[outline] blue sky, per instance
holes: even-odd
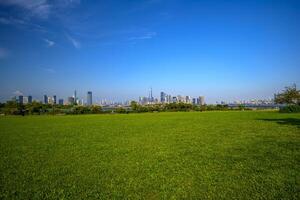
[[[87,91],[91,90],[95,99],[110,99],[117,100],[136,99],[140,96],[147,96],[151,85],[155,96],[161,91],[174,95],[205,96],[208,102],[258,98],[262,99],[271,97],[285,86],[295,83],[300,86],[300,1],[280,0],[282,1],[252,0],[231,1],[171,0],[121,0],[117,1],[83,0],[0,0],[0,101],[3,101],[21,92],[25,95],[31,94],[35,98],[41,98],[43,94],[51,95],[56,94],[58,98],[72,96],[73,90],[77,89],[79,96],[85,97]]]

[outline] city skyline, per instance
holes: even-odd
[[[106,99],[106,98],[98,100],[91,100],[95,97],[92,97],[92,91],[87,91],[86,98],[77,96],[77,90],[74,90],[73,96],[69,96],[65,98],[59,97],[55,95],[49,96],[46,94],[43,95],[43,99],[34,98],[30,95],[19,94],[19,96],[15,96],[7,101],[15,101],[19,103],[24,104],[35,102],[39,102],[44,104],[73,105],[75,104],[80,105],[85,105],[89,106],[93,105],[112,106],[129,106],[130,102],[134,101],[142,105],[160,104],[179,103],[184,103],[196,105],[206,105],[204,104],[211,105],[238,105],[242,104],[249,105],[274,105],[274,98],[262,99],[237,99],[233,101],[226,101],[222,100],[211,103],[206,101],[206,97],[202,95],[200,96],[194,97],[187,95],[177,94],[179,95],[169,94],[162,91],[160,92],[160,96],[154,96],[152,92],[152,86],[147,96],[141,96],[137,99],[130,99],[121,101],[117,101]]]
[[[147,89],[153,87],[153,96],[159,97],[161,90],[175,95],[184,94],[196,97],[203,94],[206,102],[211,103],[218,101],[232,101],[244,99],[270,99],[283,88],[294,83],[300,86],[300,45],[299,36],[300,2],[292,0],[282,1],[202,1],[184,0],[107,1],[95,2],[84,0],[64,1],[0,0],[0,102],[5,102],[20,93],[27,94],[42,100],[44,94],[67,99],[75,88],[78,92],[77,96],[86,97],[86,91],[92,91],[95,102],[105,99],[120,101],[137,99],[141,96],[148,96]]]

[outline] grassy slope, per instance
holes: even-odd
[[[17,117],[0,117],[0,198],[87,198],[142,198],[150,199],[173,198],[193,198],[197,199],[210,198],[227,198],[252,199],[256,198],[279,199],[299,199],[300,187],[300,114],[281,114],[273,112],[209,112],[201,113],[167,113],[116,115],[47,116]]]

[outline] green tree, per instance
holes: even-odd
[[[131,101],[130,105],[132,110],[135,111],[137,111],[139,106],[137,102],[135,101]]]
[[[118,113],[127,113],[127,110],[121,107],[119,107],[115,109],[115,112]]]
[[[97,114],[101,113],[102,109],[102,107],[100,106],[94,105],[90,108],[91,112],[91,113],[96,114]]]
[[[4,107],[4,113],[7,115],[17,115],[18,113],[18,104],[14,101],[7,101]]]
[[[296,84],[293,85],[289,87],[285,87],[285,88],[282,92],[275,95],[275,103],[282,104],[293,104],[291,105],[299,104],[300,106],[300,90],[297,90]]]

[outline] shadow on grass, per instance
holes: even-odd
[[[258,119],[260,120],[272,122],[277,122],[278,124],[285,125],[292,125],[297,127],[300,128],[300,119],[294,118],[283,118],[279,119]]]

